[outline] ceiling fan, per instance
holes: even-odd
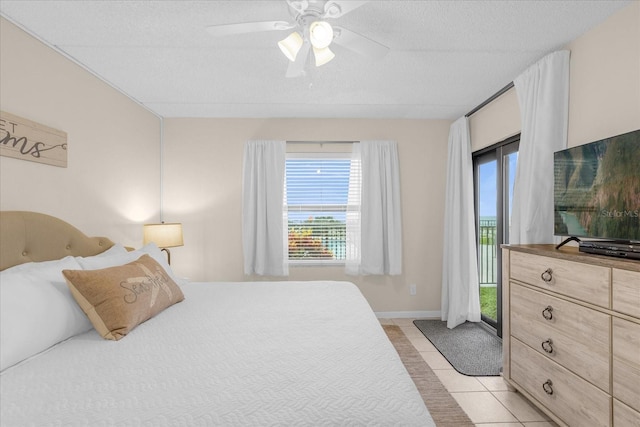
[[[232,24],[215,25],[205,28],[209,33],[215,36],[227,36],[248,33],[268,31],[284,31],[294,29],[287,37],[280,41],[278,45],[286,57],[291,61],[286,73],[286,77],[297,77],[305,75],[305,68],[309,54],[313,52],[316,66],[324,65],[333,59],[336,55],[330,50],[330,45],[334,43],[363,55],[373,57],[382,57],[390,48],[364,36],[339,26],[331,25],[326,19],[336,19],[369,2],[365,0],[286,0],[293,22],[281,21],[273,21],[251,22]]]

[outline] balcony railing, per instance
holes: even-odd
[[[478,247],[479,253],[479,278],[480,284],[497,284],[497,256],[496,233],[496,220],[481,219],[479,223],[479,243]]]
[[[345,235],[345,224],[340,222],[332,222],[333,218],[325,219],[325,221],[310,220],[303,223],[289,223],[289,258],[293,260],[298,259],[327,259],[337,261],[344,261],[346,252]],[[495,285],[497,281],[497,257],[496,234],[496,220],[481,219],[479,226],[479,280],[481,285],[491,284]]]
[[[314,218],[310,217],[307,221],[290,221],[288,225],[288,239],[289,259],[296,261],[314,260],[323,261],[344,261],[346,258],[346,226],[344,222],[337,220],[330,216]]]

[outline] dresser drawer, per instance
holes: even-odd
[[[598,266],[514,251],[510,251],[510,278],[549,290],[606,308],[610,308],[610,268]]]
[[[601,390],[527,346],[515,338],[511,338],[511,379],[570,426],[610,426],[612,404],[610,396]]]
[[[612,306],[613,310],[629,315],[640,318],[640,272],[624,270],[614,268],[612,272],[612,287],[613,299]]]
[[[640,412],[636,411],[632,409],[626,405],[620,402],[616,398],[613,401],[613,422],[615,427],[640,427]]]
[[[637,411],[640,411],[640,325],[623,319],[613,318],[613,396],[631,407]]]
[[[519,339],[544,356],[568,368],[606,392],[610,392],[610,327],[611,317],[606,314],[539,292],[511,282],[510,310],[511,335]]]

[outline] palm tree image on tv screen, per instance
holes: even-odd
[[[640,130],[560,151],[555,153],[554,164],[554,177],[555,235],[601,238],[616,240],[640,240]]]

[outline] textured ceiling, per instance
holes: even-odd
[[[566,1],[372,1],[330,22],[361,34],[390,48],[385,56],[375,59],[365,57],[339,46],[331,45],[337,57],[323,67],[308,66],[306,77],[285,78],[288,62],[276,44],[292,31],[272,31],[226,37],[214,37],[205,30],[210,25],[257,21],[292,20],[286,1],[58,1],[0,0],[0,11],[3,16],[64,53],[157,114],[166,117],[264,117],[457,119],[511,81],[525,69],[546,54],[562,47],[629,3],[625,1],[570,0]]]

